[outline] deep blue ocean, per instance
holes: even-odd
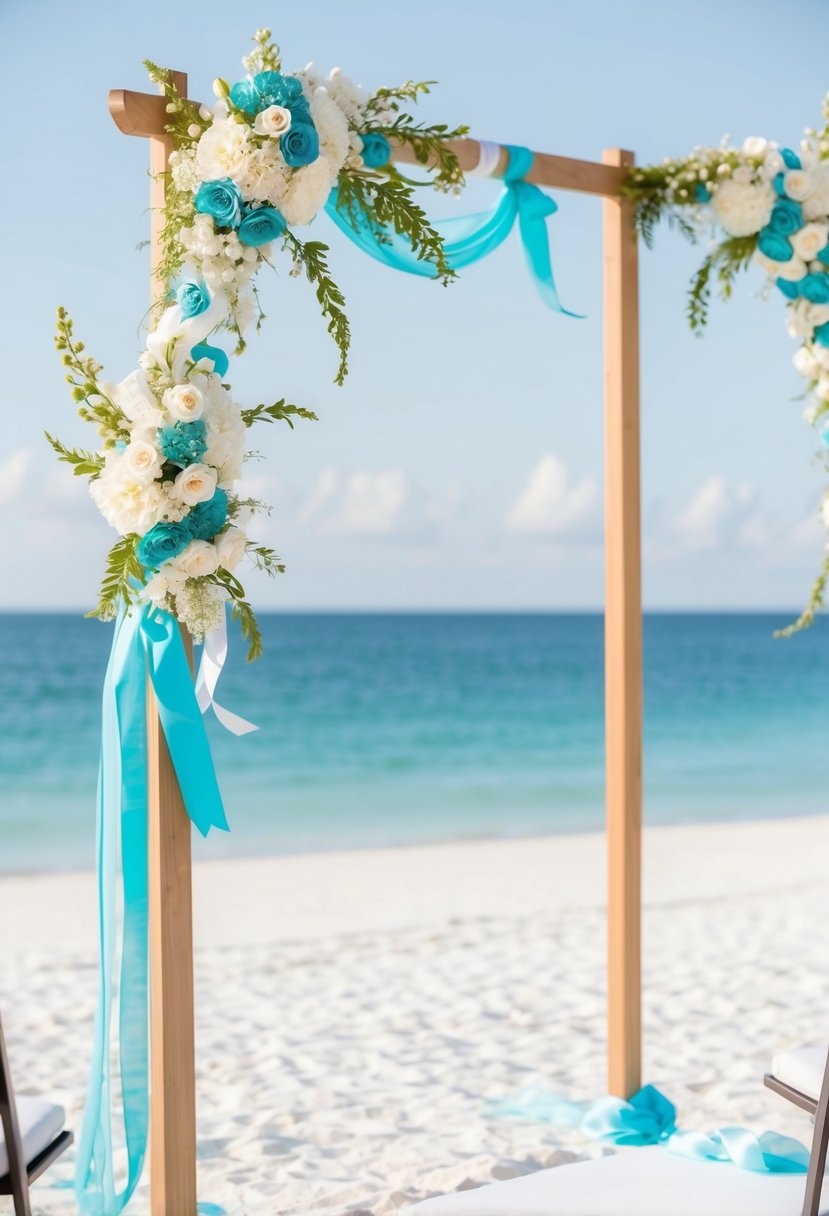
[[[220,701],[260,725],[259,732],[237,740],[210,722],[216,762],[232,832],[197,844],[198,856],[248,855],[599,829],[603,814],[603,712],[602,617],[597,614],[275,614],[262,616],[265,659],[246,666],[238,637],[220,687]],[[645,623],[645,812],[648,822],[674,823],[815,813],[829,810],[829,627],[823,624],[788,641],[773,640],[772,631],[789,619],[783,614],[650,614]],[[0,777],[0,871],[92,867],[101,687],[112,627],[67,615],[0,615]]]

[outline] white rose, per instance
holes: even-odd
[[[745,139],[743,144],[742,151],[746,155],[753,158],[762,158],[765,154],[769,142],[764,137],[752,136]]]
[[[818,397],[824,400],[829,397],[829,375],[824,373],[817,378],[816,391]]]
[[[187,422],[195,420],[201,417],[203,410],[203,395],[197,387],[189,383],[182,383],[174,386],[164,392],[162,400],[165,407],[170,416],[176,420]]]
[[[197,463],[191,465],[184,469],[176,476],[171,493],[174,498],[188,506],[193,506],[198,503],[210,500],[213,496],[217,483],[217,470],[205,464]]]
[[[136,476],[122,454],[110,452],[101,475],[90,482],[90,493],[107,522],[123,535],[130,533],[143,534],[160,521],[169,503],[160,483]]]
[[[252,129],[259,135],[280,136],[290,128],[292,120],[291,111],[280,105],[271,105],[256,115]]]
[[[803,213],[806,220],[823,219],[829,215],[829,162],[824,161],[817,165],[811,174],[812,186],[809,194],[803,204]]]
[[[718,187],[710,205],[718,222],[729,234],[736,236],[746,236],[755,234],[768,222],[775,199],[774,189],[766,182],[754,185],[737,182],[732,179],[723,181]]]
[[[793,357],[793,364],[800,375],[808,379],[815,379],[819,373],[820,365],[811,351],[806,345],[800,347]]]
[[[294,172],[285,190],[280,206],[281,213],[288,224],[292,226],[299,226],[309,223],[323,208],[331,190],[332,178],[331,167],[325,156],[321,155],[315,162]]]
[[[800,202],[806,199],[811,191],[812,185],[811,176],[801,169],[790,169],[784,175],[784,188],[786,195],[790,198]]]
[[[829,239],[829,224],[824,223],[810,222],[793,234],[790,240],[796,254],[808,262],[814,260],[819,252],[825,248]]]
[[[192,541],[169,565],[189,577],[202,577],[214,574],[219,564],[216,546],[207,541],[198,539]]]
[[[791,336],[811,341],[814,329],[829,320],[829,305],[819,305],[810,302],[804,298],[800,298],[789,305],[786,312],[787,322],[787,329]],[[818,347],[813,352],[817,355]]]
[[[814,359],[817,365],[829,371],[829,348],[821,344],[815,344],[812,350]]]
[[[152,481],[156,479],[161,470],[163,462],[163,456],[149,439],[133,437],[123,453],[123,458],[132,472],[141,481]]]
[[[778,262],[765,255],[757,248],[753,255],[753,260],[772,278],[781,278],[787,281],[798,281],[806,275],[807,269],[805,261],[795,254],[788,262]]]
[[[232,572],[244,556],[246,551],[247,537],[243,530],[232,526],[216,538],[215,545],[218,557],[218,564],[226,570]]]

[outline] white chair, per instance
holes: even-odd
[[[31,1216],[29,1187],[73,1141],[72,1133],[63,1130],[65,1113],[62,1107],[39,1099],[22,1097],[15,1101],[2,1027],[0,1022],[0,1195],[10,1195],[13,1201],[15,1216]]]

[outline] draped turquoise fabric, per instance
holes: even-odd
[[[95,1018],[92,1057],[83,1124],[78,1143],[75,1188],[81,1210],[91,1216],[117,1216],[132,1196],[143,1169],[148,1129],[148,930],[146,708],[147,676],[152,680],[162,726],[189,817],[202,833],[228,826],[178,624],[170,615],[146,605],[122,610],[116,622],[102,698],[102,737],[97,806],[97,855],[99,934],[99,999]],[[116,1168],[113,1124],[116,1090],[120,1088],[125,1161]],[[113,1072],[113,1009],[117,998],[119,1017],[117,1041],[118,1073]],[[119,859],[123,899],[123,916],[119,933],[117,910]]]
[[[769,1173],[807,1173],[810,1152],[799,1141],[773,1132],[754,1133],[745,1128],[723,1127],[709,1133],[681,1131],[676,1126],[676,1107],[656,1088],[647,1084],[628,1101],[609,1096],[592,1103],[569,1101],[540,1088],[526,1088],[512,1099],[490,1104],[489,1114],[494,1117],[509,1117],[578,1128],[590,1138],[623,1146],[662,1145],[671,1152],[699,1161],[730,1162],[741,1169]]]
[[[512,230],[517,219],[526,259],[531,274],[544,302],[555,311],[574,317],[580,316],[562,307],[555,284],[550,255],[546,219],[557,211],[557,203],[539,188],[523,180],[532,166],[533,154],[528,148],[508,146],[509,159],[501,195],[489,211],[437,221],[434,226],[444,239],[447,262],[455,270],[480,260],[500,246]],[[334,187],[326,205],[326,212],[346,236],[365,252],[391,268],[427,277],[436,277],[432,262],[417,257],[406,240],[390,229],[381,228],[365,213],[353,213],[339,206],[338,190]]]

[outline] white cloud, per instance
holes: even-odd
[[[567,468],[555,453],[544,454],[529,475],[523,490],[507,514],[507,525],[512,531],[543,536],[568,538],[575,534],[582,536],[598,525],[599,490],[595,481],[588,477],[572,485]]]
[[[674,522],[674,529],[679,540],[686,549],[697,551],[712,551],[736,544],[742,547],[757,547],[766,541],[768,531],[760,515],[758,494],[754,487],[745,485],[732,489],[722,476],[716,475],[706,480]]]
[[[405,472],[398,468],[369,472],[361,469],[345,476],[330,468],[322,471],[307,501],[298,509],[297,518],[301,524],[314,524],[322,534],[360,538],[385,538],[401,540],[424,540],[433,532],[441,504],[432,504],[413,489]]]
[[[32,454],[31,450],[27,448],[22,448],[14,451],[0,465],[0,503],[6,503],[18,498],[31,462]]]

